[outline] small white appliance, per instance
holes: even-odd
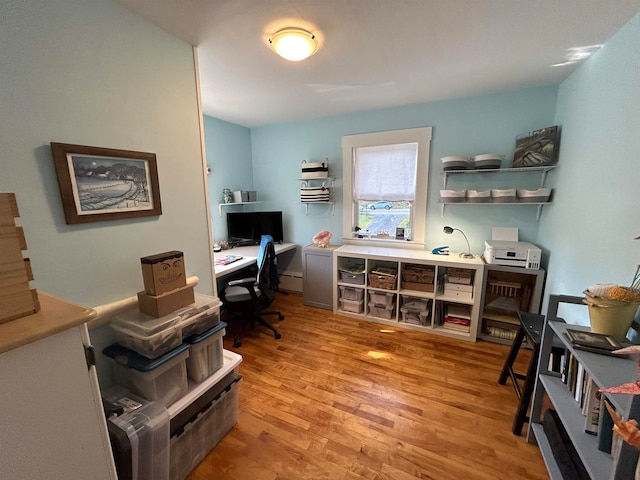
[[[539,269],[541,261],[541,249],[531,243],[516,241],[492,240],[487,240],[485,243],[484,257],[487,263],[491,264],[522,267],[528,269]]]

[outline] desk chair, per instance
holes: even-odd
[[[238,330],[234,338],[234,347],[241,347],[241,339],[244,323],[248,323],[254,329],[256,322],[266,327],[272,331],[275,339],[280,339],[281,335],[276,328],[266,321],[263,317],[267,315],[277,315],[279,320],[283,320],[284,316],[278,311],[266,310],[273,302],[278,283],[278,275],[273,238],[269,235],[262,235],[257,260],[257,272],[255,276],[229,281],[220,294],[227,323],[239,322]]]

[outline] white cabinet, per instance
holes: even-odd
[[[0,375],[2,385],[0,393],[2,460],[0,464],[0,478],[28,480],[67,480],[77,478],[101,480],[117,480],[94,364],[88,364],[84,347],[90,345],[86,323],[96,312],[38,292],[42,311],[0,325]]]
[[[442,256],[418,250],[346,245],[335,250],[333,257],[333,311],[337,314],[420,331],[427,331],[475,342],[477,335],[484,263],[478,256],[467,260],[456,255]],[[469,324],[457,327],[450,323],[453,311],[468,312]],[[461,271],[469,275],[469,283],[451,283],[451,277]],[[427,280],[420,285],[414,286],[404,280],[415,280],[412,275],[423,275]],[[413,309],[419,303],[425,303],[425,311]],[[389,280],[385,279],[386,272],[396,272],[396,277],[388,276]],[[371,275],[381,278],[372,284]],[[445,316],[450,318],[445,323]]]
[[[332,265],[332,261],[333,251],[340,247],[336,245],[329,245],[323,248],[313,244],[305,246],[302,250],[303,297],[303,302],[305,305],[332,310],[333,306]]]
[[[449,177],[453,175],[492,175],[496,179],[498,175],[509,174],[524,174],[535,173],[540,175],[540,180],[539,185],[535,188],[543,188],[547,173],[553,169],[557,168],[557,165],[549,165],[551,166],[533,167],[508,168],[470,170],[450,170],[441,172],[444,178],[444,189],[447,189]],[[518,201],[506,203],[505,202],[487,203],[459,202],[448,203],[441,200],[441,217],[444,217],[445,206],[454,205],[533,205],[537,206],[537,219],[539,219],[543,206],[552,203],[551,201],[539,202],[524,202]]]

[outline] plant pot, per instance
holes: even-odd
[[[633,321],[638,308],[639,304],[635,303],[619,303],[616,305],[606,304],[597,304],[589,301],[588,307],[591,330],[592,332],[610,335],[620,342],[626,341],[626,335]]]

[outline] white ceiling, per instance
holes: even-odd
[[[205,114],[248,127],[455,98],[538,85],[557,84],[569,75],[578,64],[556,67],[550,65],[564,62],[568,48],[603,43],[640,11],[640,0],[116,0],[167,31],[198,47],[202,101]],[[267,37],[281,28],[290,26],[307,27],[320,40],[321,48],[315,55],[303,62],[287,62],[268,48]]]

